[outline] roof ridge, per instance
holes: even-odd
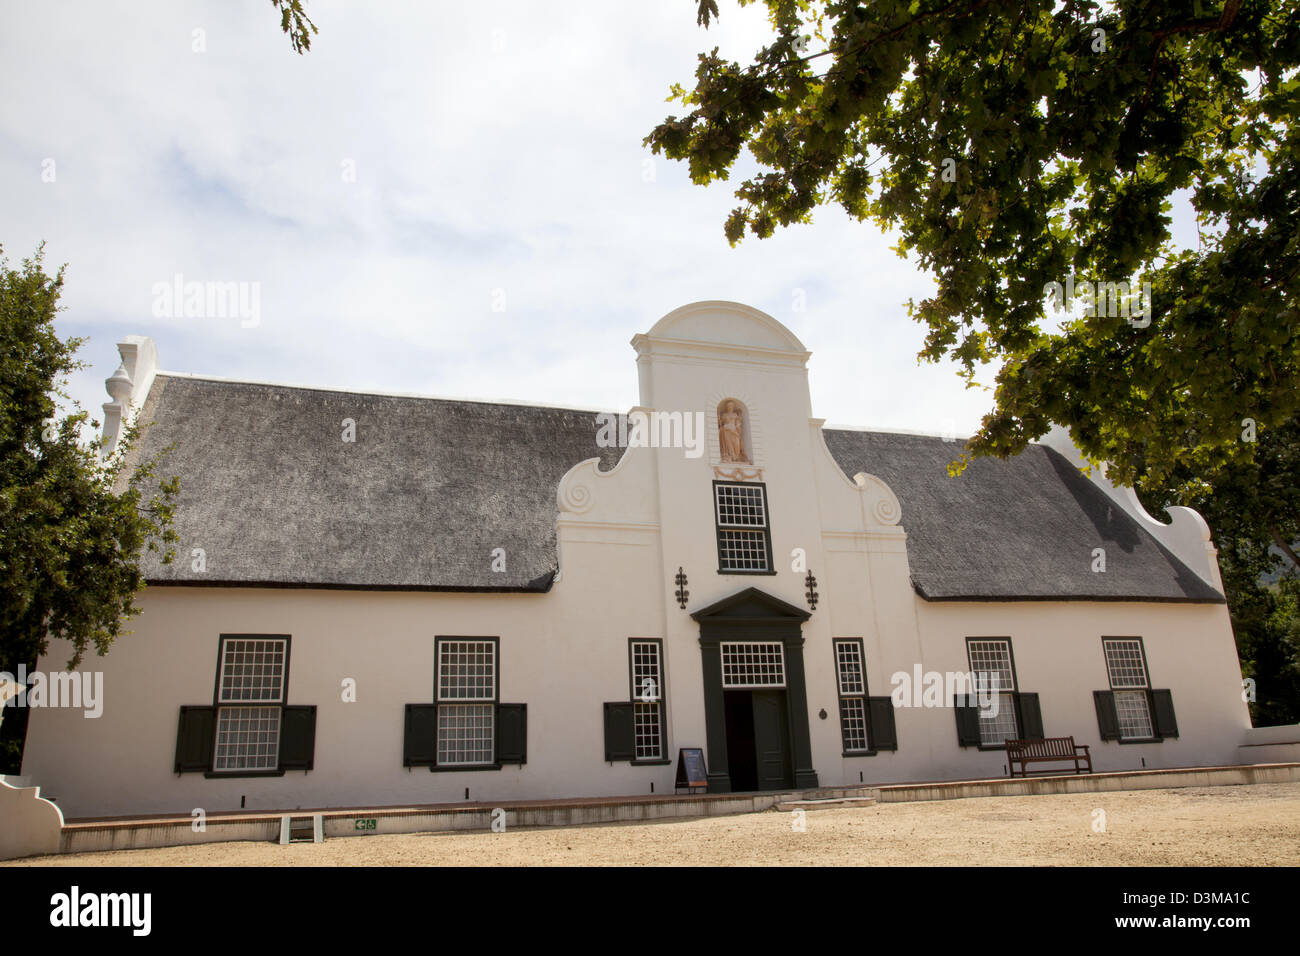
[[[379,390],[238,378],[205,374],[159,370],[155,377],[211,382],[222,384],[243,385],[362,396],[411,399],[435,402],[493,405],[535,409],[547,409],[563,411],[601,413],[605,412],[619,414],[617,409],[592,406],[554,405],[543,403],[530,403],[517,400],[479,397],[458,397],[407,392]]]
[[[823,426],[824,430],[876,434],[884,434],[939,439],[955,445],[966,440],[971,436],[952,435],[939,432],[931,432],[905,428],[895,428],[884,426],[862,426],[828,423]]]

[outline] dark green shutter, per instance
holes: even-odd
[[[868,731],[869,744],[872,750],[897,750],[898,746],[893,701],[891,697],[867,697]]]
[[[978,705],[969,703],[968,695],[956,695],[954,703],[959,744],[963,747],[972,746],[980,746],[981,742]]]
[[[496,763],[501,764],[526,764],[526,749],[527,727],[525,704],[502,704],[496,704]]]
[[[403,767],[434,766],[436,762],[437,730],[437,704],[405,704],[404,748]]]
[[[279,747],[280,753],[279,765],[281,770],[298,770],[309,771],[313,769],[316,716],[316,706],[287,706],[283,708]]]
[[[1163,738],[1169,737],[1178,738],[1178,730],[1172,700],[1171,690],[1166,689],[1149,691],[1153,719],[1153,723],[1156,736]]]
[[[604,709],[605,761],[633,760],[635,756],[635,727],[633,703],[610,703],[606,702]]]
[[[1044,734],[1038,693],[1019,692],[1014,695],[1018,728],[1022,739],[1043,739]]]
[[[1100,736],[1103,741],[1110,740],[1118,740],[1120,736],[1117,712],[1115,705],[1113,691],[1094,691],[1094,700]]]
[[[216,709],[211,706],[180,706],[174,769],[175,773],[211,771],[212,767],[215,735]]]

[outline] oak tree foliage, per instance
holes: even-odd
[[[1059,423],[1089,459],[1108,462],[1108,477],[1135,486],[1153,514],[1169,503],[1198,507],[1213,530],[1245,665],[1270,680],[1274,703],[1255,710],[1300,720],[1300,643],[1296,631],[1300,528],[1300,312],[1295,301],[1300,282],[1300,3],[1295,0],[1021,0],[736,0],[741,6],[763,2],[774,36],[748,63],[701,53],[692,89],[674,84],[670,97],[687,111],[667,118],[645,138],[653,152],[686,162],[696,184],[728,179],[744,155],[758,167],[733,189],[738,203],[722,227],[730,243],[810,220],[823,203],[897,233],[897,253],[911,257],[935,280],[935,293],[907,309],[926,329],[922,360],[954,359],[971,385],[986,362],[996,369],[993,406],[951,470],[956,474],[972,455],[1010,456]],[[1171,228],[1175,202],[1191,205],[1196,240],[1178,243]],[[706,28],[720,15],[717,0],[698,0],[697,22]],[[1067,302],[1068,287],[1106,293]]]
[[[701,53],[693,90],[674,85],[672,96],[690,111],[667,119],[645,138],[652,151],[685,161],[696,184],[727,178],[745,150],[760,169],[734,188],[739,203],[724,224],[728,240],[770,236],[778,226],[808,222],[819,205],[833,202],[853,216],[897,231],[899,253],[912,256],[936,281],[935,293],[908,309],[927,328],[923,359],[954,358],[970,379],[985,361],[998,367],[994,406],[967,449],[974,454],[1009,456],[1060,422],[1090,459],[1110,461],[1114,479],[1164,481],[1181,464],[1202,477],[1255,451],[1239,438],[1244,417],[1265,431],[1291,421],[1300,402],[1296,294],[1300,271],[1300,158],[1292,122],[1300,104],[1300,5],[1294,0],[1064,2],[764,0],[775,36],[748,64]],[[1153,309],[1144,326],[1109,301],[1089,315],[1086,302],[1057,317],[1044,290],[1073,276],[1081,283],[1151,284]],[[1171,236],[1171,201],[1183,196],[1195,210],[1200,235],[1194,247],[1180,249]],[[719,15],[715,0],[702,0],[697,19],[705,26]]]

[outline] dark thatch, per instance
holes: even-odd
[[[597,447],[595,412],[474,402],[401,397],[158,375],[142,413],[142,421],[151,422],[140,447],[145,456],[175,442],[159,473],[179,475],[181,492],[176,511],[177,559],[168,566],[148,554],[144,570],[150,583],[225,584],[392,589],[545,591],[558,568],[554,527],[557,483],[573,464],[597,456],[610,469],[621,451]],[[192,570],[192,548],[205,550],[206,572]],[[493,571],[493,550],[505,549],[505,572]],[[355,442],[343,442],[344,418],[355,421]]]
[[[570,466],[596,456],[611,469],[622,452],[597,446],[594,411],[368,394],[159,374],[140,417],[149,423],[139,453],[149,456],[174,443],[160,473],[180,475],[181,493],[176,512],[177,560],[166,566],[152,553],[143,559],[147,580],[159,584],[472,591],[546,591],[558,567],[555,531],[557,485]],[[1160,546],[1062,457],[1037,445],[1009,462],[978,460],[958,479],[948,479],[945,468],[960,446],[920,436],[827,429],[826,444],[847,476],[864,470],[883,478],[901,499],[914,587],[926,599],[1022,600],[1047,599],[1221,601],[1221,597]],[[1089,571],[1095,546],[1107,549],[1105,574]],[[192,569],[193,548],[203,548],[207,570]],[[343,442],[344,418],[355,421],[355,442]],[[505,552],[505,572],[493,571],[493,552]]]
[[[962,445],[935,437],[826,428],[825,441],[834,458],[848,477],[864,471],[885,480],[901,501],[913,587],[928,600],[999,600],[1058,599],[1222,602],[1223,597],[1166,550],[1062,455],[1042,445],[1032,445],[1014,459],[975,459],[958,478],[948,477],[946,466],[960,455]],[[1105,572],[1092,572],[1094,548],[1105,549]]]

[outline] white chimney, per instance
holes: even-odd
[[[117,345],[122,362],[104,384],[111,400],[103,405],[104,415],[102,457],[109,458],[116,451],[121,435],[143,403],[153,382],[157,368],[157,351],[153,340],[146,336],[130,335]]]

